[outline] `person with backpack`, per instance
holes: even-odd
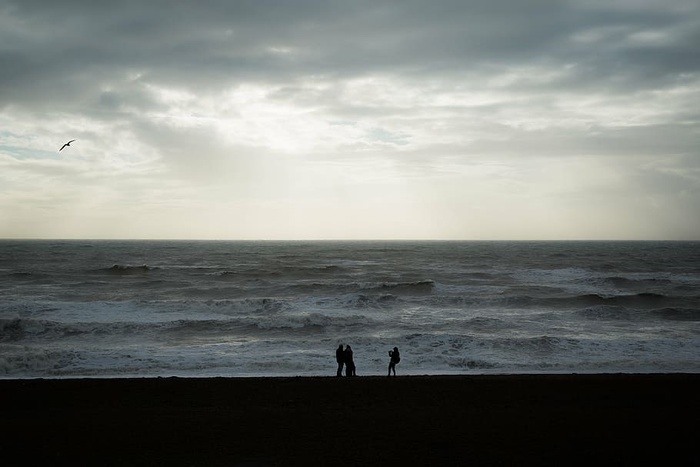
[[[397,347],[394,347],[393,350],[389,351],[390,360],[388,370],[388,375],[386,376],[391,376],[392,370],[395,377],[396,375],[395,365],[399,363],[400,361],[400,355],[399,351]]]

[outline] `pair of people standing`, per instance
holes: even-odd
[[[343,371],[343,367],[345,366],[346,376],[356,376],[356,369],[353,358],[353,353],[352,349],[350,345],[346,345],[346,348],[344,349],[341,343],[336,351],[336,358],[338,365],[337,376],[342,376]]]

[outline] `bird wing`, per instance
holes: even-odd
[[[64,144],[59,150],[59,152],[67,146],[68,146],[74,141],[76,140],[74,139],[72,140],[71,140]]]

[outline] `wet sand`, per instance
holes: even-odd
[[[0,395],[3,407],[0,432],[2,465],[186,465],[190,466],[339,465],[627,465],[642,462],[700,466],[700,450],[697,446],[697,422],[700,418],[700,374],[634,375],[611,375],[426,376],[334,378],[180,378],[32,380],[0,380]]]

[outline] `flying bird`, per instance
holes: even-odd
[[[70,144],[74,141],[76,140],[74,139],[72,140],[71,140],[64,144],[59,150],[59,152],[63,149],[68,146],[70,146]]]

